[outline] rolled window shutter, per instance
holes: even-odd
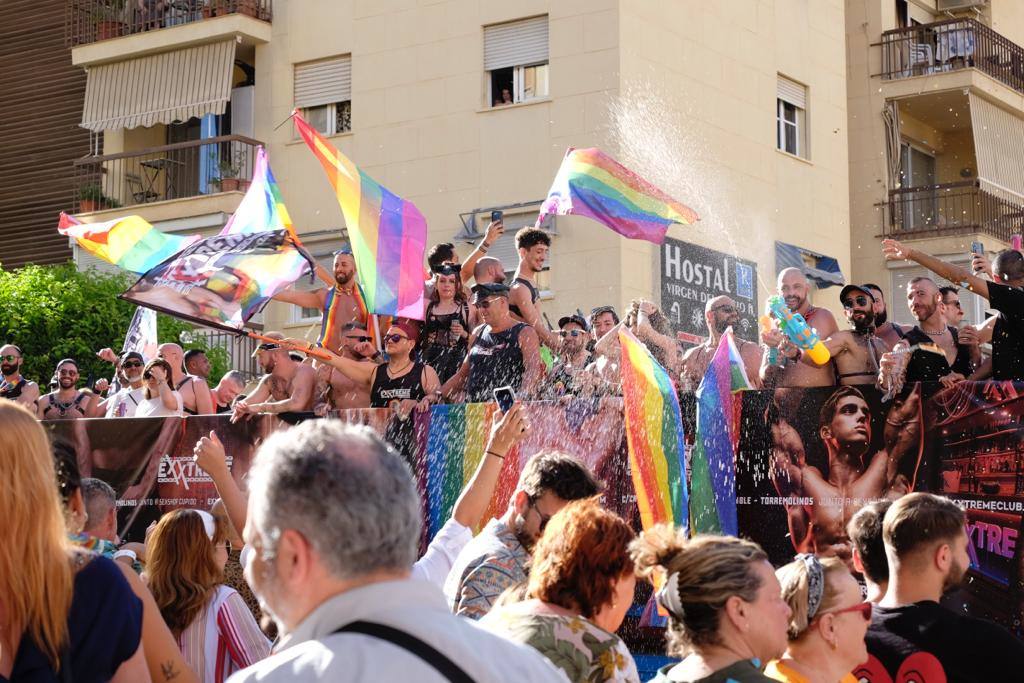
[[[296,108],[313,107],[351,100],[351,56],[347,55],[326,60],[294,65],[294,99]]]
[[[548,16],[532,18],[484,27],[484,69],[488,71],[515,66],[522,66],[548,62]]]
[[[807,90],[806,86],[791,80],[779,74],[777,79],[777,98],[806,111],[806,96]]]

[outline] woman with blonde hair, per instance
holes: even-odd
[[[800,554],[793,562],[778,569],[776,573],[782,587],[782,595],[790,607],[792,614],[788,631],[789,645],[782,658],[769,663],[765,673],[771,679],[788,683],[857,683],[850,671],[868,659],[864,636],[871,621],[872,604],[863,600],[859,584],[842,561],[836,558],[819,559],[809,554]]]
[[[494,609],[481,620],[481,626],[509,640],[532,646],[556,665],[574,682],[640,681],[636,666],[623,641],[615,634],[632,603],[635,586],[634,565],[629,555],[629,545],[634,537],[633,530],[621,517],[602,508],[594,498],[572,501],[551,517],[535,547],[524,600],[516,603],[511,596],[500,608]]]
[[[132,592],[119,568],[110,560],[70,546],[57,488],[53,458],[45,430],[28,410],[12,401],[0,401],[0,422],[5,430],[0,445],[0,542],[8,551],[0,554],[0,680],[120,682],[150,682],[141,641],[143,604]]]
[[[653,680],[658,682],[719,683],[730,681],[741,683],[770,681],[760,670],[765,663],[781,655],[786,649],[786,633],[791,613],[781,596],[780,585],[765,552],[756,543],[733,537],[702,535],[687,540],[684,530],[660,524],[644,533],[630,546],[639,577],[658,578],[663,582],[656,599],[668,613],[667,655],[685,658],[677,664],[664,667]]]
[[[260,630],[254,618],[237,592],[222,584],[224,566],[227,560],[227,527],[206,511],[180,509],[165,514],[158,523],[147,545],[147,583],[165,621],[176,638],[185,660],[203,683],[221,683],[231,674],[266,657],[270,650],[270,643]]]

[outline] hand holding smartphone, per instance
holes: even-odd
[[[515,394],[513,389],[509,386],[505,386],[494,389],[493,393],[500,410],[504,413],[506,413],[513,407],[515,400]]]

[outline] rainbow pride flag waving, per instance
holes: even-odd
[[[556,175],[547,198],[541,206],[537,226],[548,214],[564,215],[573,214],[594,218],[625,238],[646,240],[660,245],[663,241],[669,225],[673,223],[688,225],[700,220],[696,213],[596,148],[582,149],[569,148]]]
[[[646,347],[625,327],[618,332],[621,349],[621,369],[629,461],[643,528],[647,529],[663,522],[688,528],[688,498],[686,481],[683,430],[678,397],[667,371],[654,358]]]
[[[79,247],[100,259],[137,274],[144,273],[198,241],[199,235],[183,236],[162,232],[136,214],[101,223],[84,224],[69,214],[61,212],[57,231],[61,234],[75,239]]]
[[[697,391],[697,428],[691,462],[691,508],[695,533],[719,533],[738,535],[735,486],[735,450],[738,439],[740,404],[734,396],[737,392],[751,388],[742,359],[735,344],[733,333],[730,328],[723,336]]]
[[[362,285],[367,307],[371,313],[424,320],[423,266],[427,232],[426,221],[414,204],[399,197],[372,179],[330,143],[296,111],[292,115],[298,132],[322,165],[341,207],[349,233],[359,279]]]

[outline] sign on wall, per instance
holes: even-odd
[[[731,297],[738,305],[740,320],[734,331],[742,338],[756,342],[758,325],[757,278],[756,263],[728,254],[667,237],[660,249],[661,275],[661,307],[672,323],[674,330],[704,337],[708,334],[704,316],[705,304],[709,299],[723,295]]]

